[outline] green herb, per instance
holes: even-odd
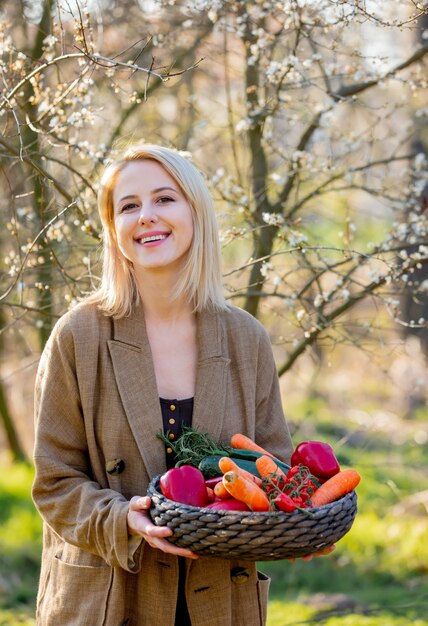
[[[176,459],[176,467],[186,464],[198,467],[201,460],[207,456],[218,455],[225,456],[229,456],[234,452],[231,447],[222,445],[213,440],[208,433],[199,431],[191,427],[184,425],[182,428],[182,434],[174,441],[169,440],[169,431],[165,434],[161,431],[157,436],[172,449]]]

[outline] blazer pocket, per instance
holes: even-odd
[[[61,545],[61,549],[56,552],[56,556],[61,562],[72,565],[93,567],[96,568],[109,567],[104,559],[97,555],[66,542]]]
[[[45,609],[40,622],[44,626],[79,626],[106,626],[107,621],[109,598],[113,577],[113,570],[103,561],[104,565],[81,565],[64,561],[60,556],[56,555],[53,559],[46,594],[43,602]]]
[[[263,626],[266,624],[267,616],[267,610],[269,589],[271,580],[270,578],[261,572],[257,571],[257,591],[259,607],[260,615],[260,622],[261,626]]]

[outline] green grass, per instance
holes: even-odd
[[[367,426],[360,428],[331,410],[326,400],[317,395],[291,408],[290,421],[295,442],[305,439],[324,439],[333,445],[343,465],[355,467],[361,474],[362,480],[358,488],[358,513],[352,529],[340,542],[332,555],[308,561],[259,563],[259,568],[272,577],[268,618],[268,626],[294,626],[318,624],[331,626],[428,626],[428,515],[425,507],[412,501],[412,496],[428,489],[428,445],[415,443],[414,433],[427,424],[421,420],[420,411],[382,432]],[[33,474],[31,467],[18,464],[9,465],[0,474],[0,626],[35,626],[34,610],[41,546],[41,523],[30,499],[30,490]]]
[[[18,626],[16,625],[25,626],[36,626],[36,622],[34,618],[28,616],[27,613],[22,613],[18,611],[14,611],[12,612],[8,611],[4,611],[0,609],[0,626]]]
[[[22,624],[26,626],[35,625],[34,614],[34,607],[39,569],[42,525],[39,517],[32,503],[30,496],[30,491],[33,474],[32,468],[23,464],[8,464],[2,463],[3,470],[0,475],[0,626]]]

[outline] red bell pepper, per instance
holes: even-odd
[[[322,481],[324,481],[336,474],[341,470],[337,459],[331,446],[327,443],[319,441],[306,441],[300,443],[296,448],[291,458],[291,462],[292,466],[301,464],[307,467],[313,475]]]
[[[205,507],[208,502],[208,498],[207,491],[203,474],[199,469],[189,465],[184,465],[178,468],[172,468],[160,477],[160,487],[164,496],[173,501],[193,506]]]

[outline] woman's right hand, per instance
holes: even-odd
[[[197,555],[187,549],[176,546],[164,538],[173,535],[172,530],[165,526],[158,526],[154,525],[147,511],[151,505],[151,500],[149,496],[135,496],[130,500],[127,518],[128,531],[130,535],[137,535],[142,537],[151,547],[159,549],[164,552],[193,559],[198,559]]]

